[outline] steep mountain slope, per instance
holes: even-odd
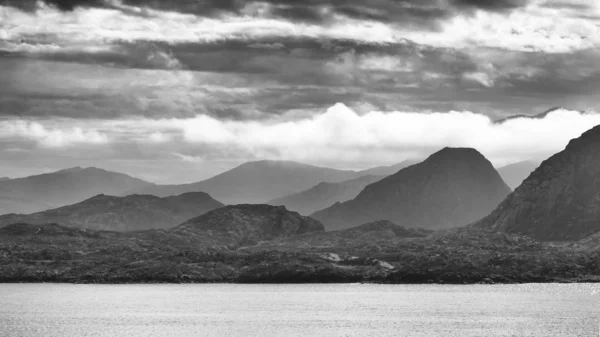
[[[517,188],[540,164],[532,161],[524,161],[505,166],[497,169],[498,172],[507,185],[513,190]]]
[[[364,176],[359,178],[337,183],[329,183],[323,182],[305,191],[269,201],[268,204],[273,205],[282,205],[291,210],[307,215],[332,205],[337,202],[343,202],[354,198],[368,185],[384,178],[384,176]]]
[[[164,198],[146,195],[133,195],[125,197],[119,197],[103,195],[96,196],[79,203],[59,208],[26,215],[10,214],[0,216],[0,226],[21,222],[32,224],[58,223],[62,225],[86,229],[120,231],[130,231],[150,229],[164,229],[171,228],[186,220],[223,206],[223,204],[215,200],[206,193],[195,192]]]
[[[123,174],[104,170],[92,167],[88,168],[75,167],[51,173],[15,179],[0,181],[0,210],[1,214],[10,213],[29,213],[70,204],[86,199],[99,194],[120,195],[129,190],[149,186],[148,182]]]
[[[488,216],[475,223],[475,226],[512,233],[525,234],[541,240],[576,240],[600,231],[600,125],[586,132],[579,138],[572,140],[565,149],[546,160],[508,197]]]
[[[312,232],[321,232],[325,229],[322,224],[311,218],[302,216],[295,212],[290,212],[284,206],[256,205],[243,204],[223,207],[187,221],[171,230],[171,232],[188,236],[198,235],[203,236],[211,236],[221,242],[229,242],[231,247],[255,244],[261,241],[287,237]]]
[[[258,161],[243,164],[233,169],[206,180],[196,183],[181,185],[156,185],[132,191],[129,193],[148,194],[159,196],[165,196],[195,191],[200,191],[208,193],[217,199],[227,204],[251,203],[256,204],[265,202],[272,199],[305,190],[321,182],[339,182],[355,178],[361,175],[357,172],[318,167],[289,161]]]
[[[355,199],[343,203],[339,203],[310,215],[323,223],[328,230],[347,228],[378,220],[388,220],[405,227],[436,228],[448,228],[467,224],[486,215],[492,210],[511,192],[488,160],[476,150],[467,148],[446,148],[430,156],[423,162],[406,168],[393,175],[367,186]]]

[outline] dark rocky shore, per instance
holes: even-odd
[[[210,235],[194,233],[198,228],[183,225],[169,231],[162,230],[126,233],[84,230],[52,224],[42,226],[22,224],[10,225],[0,229],[0,282],[131,283],[334,283],[361,282],[406,284],[411,283],[471,284],[478,283],[587,282],[600,282],[600,250],[593,241],[570,244],[542,243],[527,237],[473,229],[462,229],[437,232],[404,228],[385,221],[368,224],[351,229],[324,233],[317,223],[304,223],[305,218],[281,208],[261,205],[260,214],[267,213],[270,220],[258,216],[257,207],[247,206],[245,210],[231,207],[208,213],[209,217],[189,222],[197,226],[219,226],[218,218],[235,224],[224,230],[209,229]],[[235,216],[247,223],[249,217],[256,221],[254,226],[240,227],[241,222],[232,221]]]

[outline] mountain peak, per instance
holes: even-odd
[[[346,228],[377,220],[387,220],[403,226],[427,228],[449,228],[467,224],[484,216],[494,209],[511,191],[489,161],[474,148],[453,148],[447,147],[433,154],[423,162],[403,169],[392,175],[365,187],[357,197],[344,203],[334,205],[327,209],[314,213],[313,217],[321,221],[330,229]]]
[[[431,155],[427,160],[445,159],[460,160],[462,161],[467,160],[487,160],[480,152],[473,148],[453,147],[446,147],[441,150]]]
[[[579,138],[571,140],[565,149],[546,160],[511,194],[489,215],[474,224],[475,226],[513,233],[528,235],[540,240],[567,240],[580,239],[600,231],[600,206],[598,199],[600,188],[598,181],[600,174],[600,126],[597,126],[582,134]]]

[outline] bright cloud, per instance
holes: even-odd
[[[85,120],[74,120],[52,127],[44,125],[44,121],[26,122],[21,120],[0,122],[3,137],[34,140],[42,147],[64,147],[82,144],[102,146],[115,139],[122,143],[133,142],[145,146],[167,146],[175,149],[184,147],[189,150],[198,149],[199,153],[182,154],[175,150],[175,156],[187,162],[197,162],[202,160],[202,151],[228,149],[240,154],[250,153],[259,158],[298,160],[317,164],[334,161],[347,164],[350,168],[354,163],[368,161],[375,165],[395,162],[408,157],[423,157],[446,146],[476,148],[496,164],[502,164],[535,158],[543,158],[563,149],[571,138],[575,138],[592,127],[600,124],[600,114],[558,109],[540,119],[518,118],[495,124],[489,117],[477,113],[452,111],[444,113],[388,112],[374,111],[361,115],[342,104],[336,104],[323,113],[309,118],[287,120],[283,117],[261,121],[223,121],[204,115],[185,119]]]
[[[108,135],[93,129],[87,129],[77,126],[69,128],[57,127],[49,127],[45,126],[39,122],[31,121],[15,120],[17,121],[8,121],[0,122],[0,139],[15,137],[35,141],[39,146],[49,148],[61,148],[84,144],[90,144],[94,145],[107,144],[109,141]]]

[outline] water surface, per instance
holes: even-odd
[[[600,337],[600,285],[584,284],[488,285],[370,285],[352,284],[318,285],[84,285],[58,284],[0,284],[0,336],[21,337],[82,337],[87,336],[116,337],[155,336],[159,337],[218,336],[405,336],[589,336]]]

